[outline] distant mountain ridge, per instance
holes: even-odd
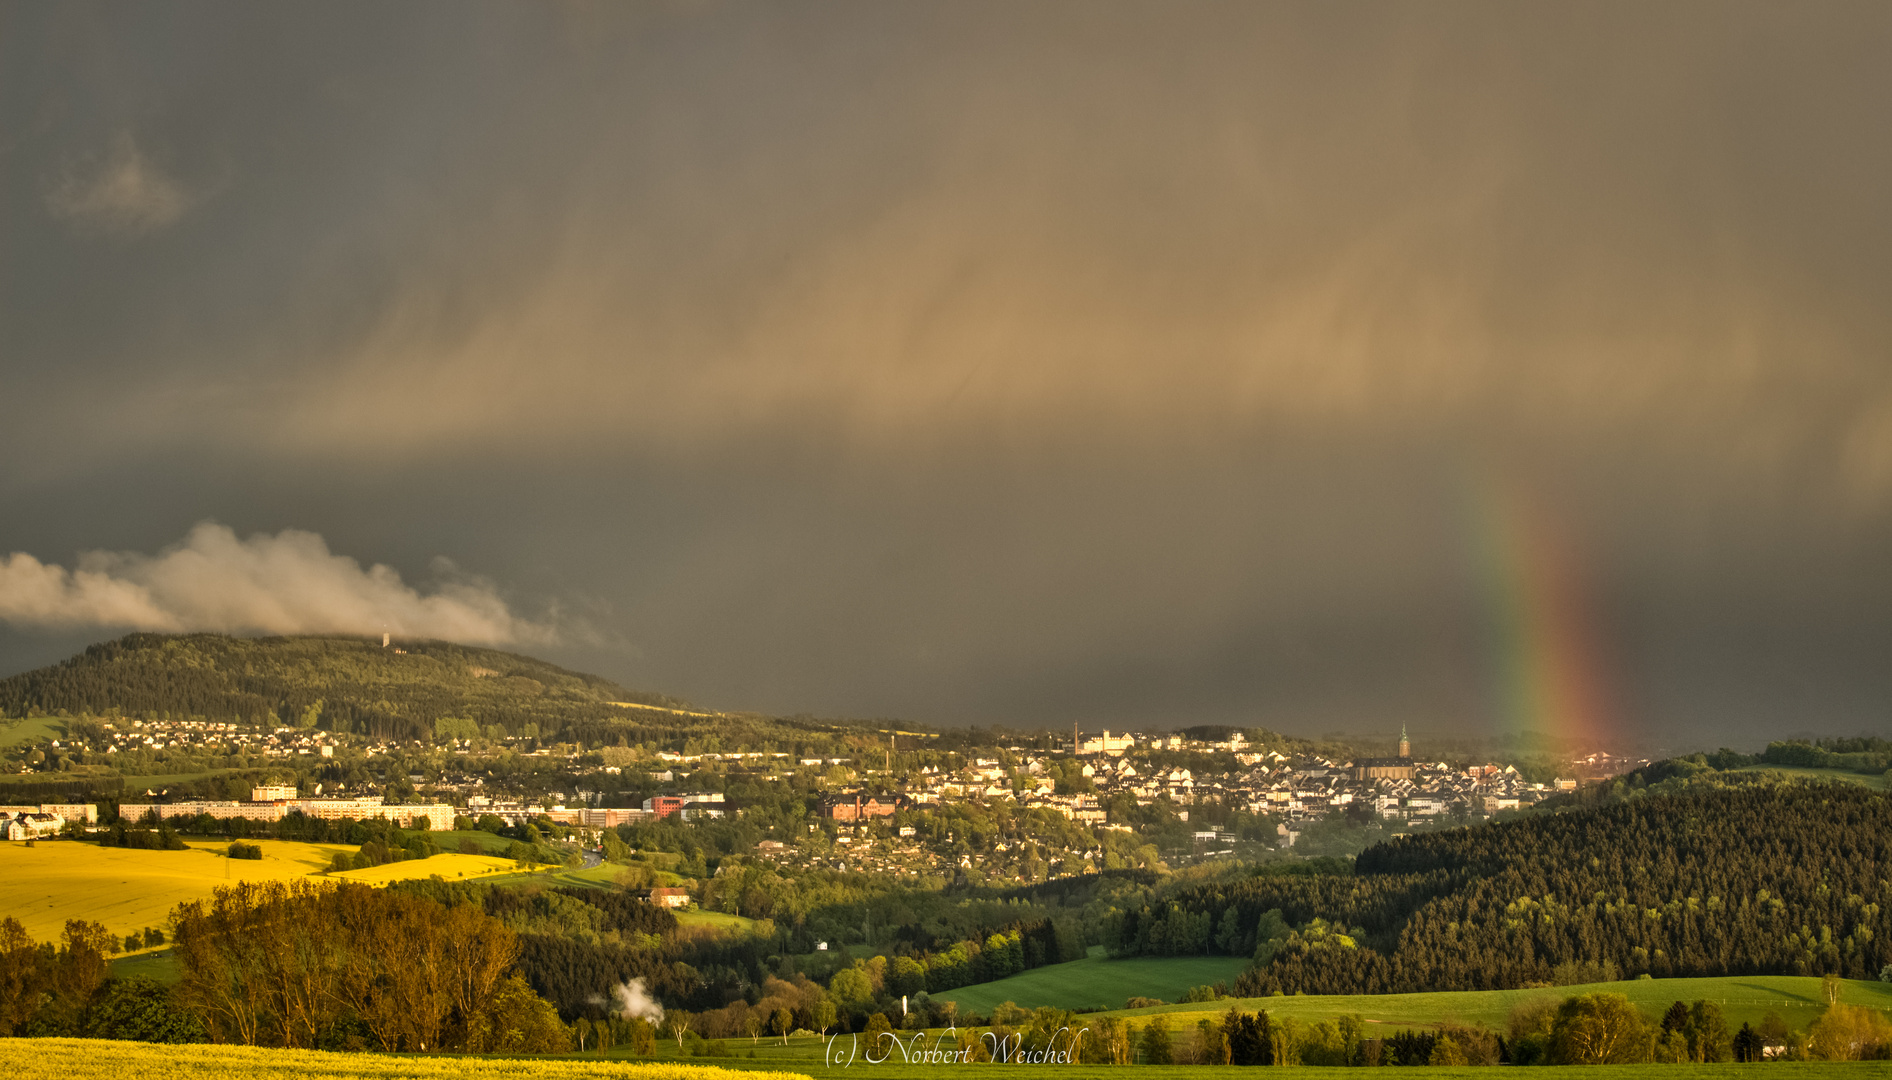
[[[397,738],[429,738],[439,717],[461,718],[514,735],[529,732],[548,738],[622,725],[628,716],[660,718],[667,727],[701,717],[685,701],[623,687],[603,677],[570,671],[525,655],[436,641],[402,641],[385,648],[378,639],[344,636],[236,637],[214,634],[169,635],[141,633],[94,645],[65,661],[0,680],[0,712],[17,716],[28,712],[139,716],[149,714],[232,722],[304,726]]]

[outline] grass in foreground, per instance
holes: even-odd
[[[766,1037],[756,1046],[745,1038],[726,1041],[732,1056],[675,1059],[675,1043],[660,1043],[657,1060],[708,1061],[728,1070],[798,1071],[835,1080],[919,1080],[964,1074],[971,1076],[1033,1075],[1062,1080],[1253,1080],[1264,1077],[1292,1080],[1338,1080],[1363,1073],[1329,1067],[1256,1068],[1236,1066],[1106,1066],[1081,1064],[1028,1067],[1024,1070],[987,1063],[947,1065],[903,1064],[898,1052],[876,1065],[857,1055],[851,1064],[824,1065],[825,1040],[813,1036],[790,1039],[788,1047]],[[1813,1062],[1780,1062],[1763,1064],[1578,1066],[1535,1066],[1517,1075],[1535,1080],[1637,1080],[1651,1076],[1677,1080],[1726,1080],[1761,1077],[1767,1080],[1817,1080],[1828,1077],[1852,1080],[1887,1074],[1884,1062],[1829,1063]],[[1398,1072],[1370,1074],[1418,1079],[1492,1080],[1505,1074],[1488,1067],[1401,1067]],[[589,1054],[577,1057],[608,1061],[638,1061],[619,1048],[605,1055]],[[835,1040],[845,1059],[848,1035]]]
[[[1382,1034],[1432,1027],[1449,1020],[1503,1031],[1514,1005],[1540,995],[1556,1001],[1581,993],[1623,993],[1654,1023],[1674,1000],[1711,999],[1721,1004],[1730,1027],[1757,1022],[1769,1011],[1778,1012],[1793,1028],[1804,1029],[1825,1007],[1818,978],[1767,976],[1633,981],[1513,991],[1483,991],[1371,996],[1299,996],[1223,1000],[1211,1003],[1166,1006],[1078,1016],[1078,1024],[1105,1015],[1126,1018],[1138,1027],[1153,1021],[1165,1022],[1180,1044],[1200,1019],[1217,1019],[1233,1005],[1249,1012],[1266,1008],[1274,1019],[1291,1017],[1307,1022],[1358,1014]],[[1569,1076],[1644,1075],[1652,1069],[1682,1077],[1752,1076],[1758,1068],[1768,1077],[1888,1074],[1885,1063],[1782,1063],[1748,1066],[1676,1066],[1570,1067]],[[822,1070],[824,1041],[816,1038],[790,1039],[787,1044],[765,1038],[758,1043],[736,1038],[726,1043],[736,1058],[702,1058],[737,1067]],[[1855,980],[1842,983],[1841,1002],[1892,1010],[1892,984]],[[863,1080],[902,1080],[941,1068],[903,1065],[896,1059],[873,1066],[857,1058],[845,1075]],[[1209,1080],[1219,1069],[1141,1067],[1137,1076],[1175,1072],[1174,1080]],[[1057,1067],[1056,1076],[1074,1080],[1111,1071],[1089,1066]],[[1479,1070],[1431,1069],[1431,1075],[1493,1075]],[[1531,1069],[1528,1076],[1550,1078],[1566,1074],[1558,1068]],[[671,1056],[675,1043],[659,1043],[660,1056]],[[1335,1075],[1329,1070],[1308,1070],[1317,1075]]]
[[[790,1072],[760,1058],[712,1058],[715,1064],[579,1055],[548,1058],[488,1058],[465,1056],[403,1056],[202,1045],[168,1046],[104,1040],[50,1039],[0,1039],[0,1067],[14,1080],[366,1080],[726,1080],[807,1080],[820,1067],[818,1047],[813,1051],[814,1065]],[[1626,1080],[1651,1076],[1688,1080],[1725,1080],[1762,1075],[1773,1080],[1815,1080],[1826,1077],[1859,1078],[1885,1074],[1885,1063],[1794,1063],[1754,1065],[1598,1066],[1538,1067],[1528,1071],[1533,1080]],[[1098,1080],[1133,1075],[1143,1080],[1250,1080],[1259,1075],[1296,1078],[1334,1077],[1337,1070],[1315,1068],[1269,1069],[1264,1075],[1245,1067],[1063,1065],[1046,1067],[1061,1080]],[[1009,1065],[871,1065],[858,1060],[851,1066],[822,1070],[823,1074],[858,1080],[916,1080],[961,1070],[1010,1070]],[[1419,1077],[1490,1080],[1491,1068],[1419,1068],[1410,1071]]]
[[[1247,959],[1231,957],[1146,957],[1106,959],[1101,948],[1094,947],[1086,959],[1037,968],[1008,978],[941,993],[933,997],[958,1003],[961,1009],[988,1015],[996,1005],[1009,1001],[1028,1008],[1049,1005],[1064,1008],[1096,1007],[1121,1008],[1132,995],[1175,1001],[1192,987],[1234,981],[1248,965]]]
[[[641,1080],[792,1080],[795,1074],[745,1071],[740,1073],[694,1064],[608,1062],[566,1058],[503,1059],[454,1056],[401,1056],[204,1045],[166,1046],[107,1040],[47,1039],[0,1039],[0,1068],[13,1080],[180,1080],[272,1080],[294,1078],[457,1080],[511,1080],[515,1078]]]

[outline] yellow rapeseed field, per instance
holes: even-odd
[[[353,881],[373,885],[381,885],[396,881],[435,876],[451,881],[472,879],[487,875],[515,872],[515,862],[490,855],[439,854],[429,859],[386,864],[379,867],[329,874],[332,879]]]
[[[546,1059],[489,1059],[469,1057],[407,1057],[198,1044],[167,1046],[107,1040],[51,1039],[0,1039],[0,1070],[11,1080],[340,1080],[678,1080],[811,1080],[804,1074],[723,1069],[697,1066]]]
[[[327,869],[334,853],[354,848],[265,839],[254,841],[264,851],[262,860],[232,860],[223,855],[228,842],[191,841],[189,850],[171,851],[100,847],[94,844],[60,840],[40,841],[30,848],[21,843],[0,843],[0,913],[18,918],[36,941],[56,941],[67,919],[97,920],[118,936],[162,924],[179,902],[209,897],[215,887],[240,880],[265,880],[301,877]],[[436,875],[451,880],[464,880],[512,869],[511,861],[491,857],[452,854],[331,876],[373,884]]]

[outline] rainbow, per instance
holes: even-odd
[[[1587,744],[1611,733],[1613,725],[1580,563],[1567,533],[1531,493],[1488,472],[1476,475],[1471,498],[1472,542],[1489,653],[1489,698],[1498,730],[1520,735],[1532,732]]]

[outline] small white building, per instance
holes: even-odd
[[[65,819],[59,815],[36,812],[21,814],[7,818],[0,827],[6,840],[32,840],[57,834],[65,824]]]

